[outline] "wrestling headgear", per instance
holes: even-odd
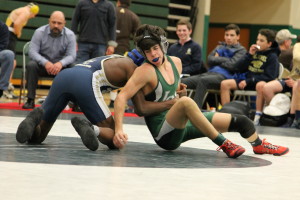
[[[28,5],[30,9],[31,13],[36,14],[34,15],[38,14],[39,10],[39,6],[33,3],[29,3]]]
[[[136,47],[136,48],[145,58],[144,50],[150,49],[153,45],[158,44],[159,44],[164,54],[167,52],[168,46],[169,44],[165,35],[166,35],[165,31],[161,28],[157,26],[151,25],[146,25],[148,24],[140,26],[136,32],[134,40]]]

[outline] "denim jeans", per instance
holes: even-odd
[[[78,42],[78,48],[76,60],[76,64],[79,63],[83,62],[90,59],[97,57],[104,56],[106,51],[106,45],[101,44],[89,43],[82,42]]]
[[[0,78],[0,89],[3,90],[7,90],[9,84],[10,76],[12,72],[13,68],[14,57],[14,53],[10,50],[3,50],[1,51],[0,52],[0,65],[1,69]]]

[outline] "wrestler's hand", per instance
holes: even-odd
[[[120,149],[124,147],[127,144],[128,136],[127,134],[122,132],[118,132],[117,134],[117,131],[113,139],[113,142],[116,147]]]
[[[186,96],[187,96],[187,89],[186,91],[187,85],[183,83],[180,83],[179,87],[178,87],[177,91],[176,91],[179,96],[179,97]]]

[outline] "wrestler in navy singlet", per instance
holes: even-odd
[[[44,110],[44,115],[43,120],[50,123],[55,121],[60,113],[65,108],[69,101],[77,103],[89,121],[95,124],[102,121],[112,115],[104,100],[103,93],[119,88],[120,87],[115,86],[108,82],[103,68],[102,67],[104,61],[109,59],[124,56],[114,55],[110,56],[98,57],[76,65],[71,68],[63,70],[56,76],[50,89],[48,96],[42,106]]]

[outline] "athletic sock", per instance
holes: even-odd
[[[249,143],[254,147],[262,144],[262,140],[258,137],[255,141]]]
[[[254,125],[259,125],[259,121],[261,117],[262,113],[263,112],[257,111],[256,110],[255,116],[253,121],[254,123]]]
[[[221,146],[224,142],[226,139],[222,134],[218,134],[218,136],[213,140],[212,141],[219,146]]]

